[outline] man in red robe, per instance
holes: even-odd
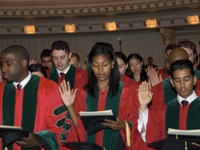
[[[200,127],[199,117],[200,113],[199,108],[200,110],[200,99],[196,94],[193,88],[196,84],[197,78],[194,74],[194,71],[192,62],[187,59],[183,59],[185,60],[178,60],[172,63],[171,68],[170,66],[171,76],[170,82],[175,89],[177,93],[177,97],[172,100],[162,107],[158,106],[154,111],[154,116],[150,115],[153,113],[149,110],[148,105],[150,102],[152,97],[152,93],[144,86],[140,88],[139,92],[140,94],[139,98],[140,106],[140,110],[141,110],[143,114],[138,118],[145,120],[146,120],[147,124],[149,124],[149,120],[152,120],[152,118],[156,118],[157,122],[156,120],[152,125],[153,129],[157,127],[157,131],[160,132],[158,137],[156,138],[161,139],[166,138],[166,136],[168,128],[178,129],[185,130],[199,129]],[[150,129],[146,128],[146,124],[143,124],[143,127],[141,131],[141,134],[146,134],[152,130],[152,129]],[[143,140],[149,143],[148,138],[149,137],[145,136],[144,135]],[[145,116],[144,112],[147,111],[146,115]],[[150,135],[155,137],[155,134]]]
[[[7,80],[1,83],[0,84],[0,125],[21,126],[25,130],[30,130],[29,137],[25,137],[15,142],[18,143],[8,146],[8,150],[18,150],[26,148],[38,147],[38,148],[43,146],[35,137],[34,133],[40,136],[44,140],[45,140],[52,149],[53,150],[62,150],[63,148],[60,143],[60,136],[63,124],[60,124],[60,119],[64,117],[67,113],[59,114],[58,110],[63,104],[61,100],[58,89],[58,85],[50,80],[33,75],[28,71],[29,55],[27,51],[24,47],[18,45],[14,45],[5,49],[1,54],[1,62],[3,77]]]
[[[54,42],[51,47],[52,53],[52,58],[55,66],[51,71],[49,77],[49,79],[54,81],[59,84],[64,80],[67,82],[67,80],[70,84],[70,87],[74,89],[84,86],[87,83],[88,79],[87,73],[86,71],[79,68],[77,68],[69,63],[72,53],[71,53],[67,42],[59,40]],[[71,127],[70,124],[70,118],[71,118],[69,114],[62,119],[64,125],[63,126],[63,133],[60,139],[65,141],[69,131]],[[63,105],[58,112],[61,114],[65,112],[66,113],[67,112],[67,108]]]

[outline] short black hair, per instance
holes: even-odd
[[[50,57],[52,52],[50,49],[45,49],[41,52],[40,59],[42,59],[42,57]]]
[[[188,59],[181,59],[183,60],[178,60],[173,62],[171,65],[170,70],[170,74],[173,79],[173,72],[177,70],[185,69],[189,69],[192,76],[194,76],[194,70],[192,62]]]
[[[115,52],[116,58],[119,58],[123,60],[125,64],[127,64],[127,60],[126,55],[122,52]]]
[[[165,51],[166,53],[167,50],[171,50],[178,47],[176,44],[170,44],[166,46]]]
[[[70,51],[69,46],[67,42],[65,41],[60,40],[53,42],[53,44],[51,45],[51,49],[52,51],[57,50],[63,50],[67,52],[69,55]]]
[[[29,64],[30,59],[29,54],[26,48],[20,45],[13,45],[11,46],[10,46],[3,50],[1,54],[6,53],[12,53],[15,57],[19,59],[20,61],[25,60],[27,61],[27,64]],[[28,67],[28,65],[26,66]]]

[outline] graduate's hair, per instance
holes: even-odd
[[[194,68],[192,62],[188,59],[181,59],[183,60],[178,60],[173,62],[171,65],[170,70],[170,74],[173,79],[173,72],[177,70],[188,69],[189,69],[192,76],[194,76]]]
[[[45,49],[41,52],[40,59],[42,59],[42,57],[50,57],[51,55],[51,50],[49,49]]]
[[[26,48],[20,45],[13,45],[8,47],[2,51],[2,55],[4,53],[11,53],[17,58],[21,61],[22,60],[26,60],[27,62],[27,67],[28,69],[29,60],[30,62],[29,54]]]
[[[28,68],[29,71],[32,72],[37,72],[37,71],[41,72],[44,76],[46,78],[47,78],[47,74],[45,69],[41,64],[37,63],[35,64],[31,64]]]
[[[132,53],[134,54],[131,54],[127,57],[128,67],[126,71],[126,75],[132,79],[134,79],[134,76],[132,71],[131,70],[129,62],[131,58],[132,59],[133,58],[139,60],[141,62],[143,62],[142,69],[140,74],[140,78],[141,82],[146,81],[148,82],[148,76],[145,70],[144,61],[142,57],[138,54],[136,53]]]
[[[86,91],[87,89],[89,93],[92,97],[95,97],[95,87],[97,83],[97,79],[92,69],[92,61],[94,57],[94,56],[101,55],[106,55],[110,60],[111,61],[115,62],[114,63],[113,68],[112,66],[111,71],[109,79],[109,92],[111,92],[111,97],[117,94],[119,86],[119,83],[121,79],[121,75],[119,71],[117,62],[112,45],[108,43],[102,42],[97,42],[92,48],[88,56],[88,67],[87,65],[88,71],[88,78],[89,80],[85,87]]]
[[[189,48],[193,51],[193,54],[198,55],[197,52],[195,43],[192,43],[194,42],[187,40],[183,40],[185,41],[180,41],[177,45],[178,47]]]
[[[119,58],[123,60],[125,64],[127,64],[126,55],[122,52],[115,52],[116,58]]]
[[[56,50],[60,50],[58,51],[63,50],[65,51],[65,52],[69,54],[70,53],[70,49],[68,43],[65,41],[60,40],[53,42],[51,46],[51,50],[53,51]]]
[[[174,44],[170,44],[168,45],[167,45],[165,49],[165,53],[169,50],[171,50],[178,47],[178,46]]]

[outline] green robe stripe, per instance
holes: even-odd
[[[31,132],[33,132],[35,123],[36,112],[37,106],[37,98],[38,88],[40,80],[39,76],[33,75],[30,80],[26,85],[24,88],[23,106],[22,119],[22,128]]]
[[[199,120],[200,116],[200,110],[199,112],[200,108],[200,97],[199,97],[196,99],[190,104],[188,112],[187,119],[186,129],[190,130],[191,129],[199,129],[200,127],[200,118]]]
[[[114,115],[117,117],[118,115],[119,108],[120,104],[120,100],[122,91],[124,84],[121,82],[120,81],[118,93],[112,97],[111,98],[111,94],[109,91],[106,99],[106,103],[105,110],[112,109]],[[115,143],[116,143],[118,137],[119,136],[117,135],[121,133],[119,131],[115,131],[110,129],[106,129],[104,130],[103,141],[103,147],[106,147],[106,149],[113,150],[117,149],[116,148],[116,144],[112,144]],[[86,107],[87,111],[97,111],[98,107],[99,88],[97,87],[95,87],[95,98],[93,97],[87,92],[86,99]],[[87,141],[94,142],[95,142],[96,138],[96,134],[92,134],[94,135],[87,135]]]
[[[2,124],[4,125],[8,125],[13,126],[14,124],[14,119],[15,103],[15,88],[13,84],[14,83],[8,83],[6,82],[4,86],[3,102],[3,113],[2,118],[3,116],[3,120]]]
[[[195,129],[199,129],[200,127],[200,109],[200,99],[199,97],[193,101],[190,105],[188,111],[186,125],[186,129],[188,130]],[[170,101],[167,106],[166,115],[166,132],[168,128],[180,129],[179,128],[179,115],[180,111],[179,107],[179,103],[177,99],[173,99],[175,100]]]
[[[59,146],[57,142],[54,141],[57,141],[55,134],[47,130],[42,130],[44,131],[34,133],[42,138],[38,138],[40,139],[36,138],[38,139],[41,144],[42,142],[42,146],[43,144],[48,145],[48,150],[58,150],[59,148]]]
[[[37,95],[34,93],[37,93],[38,89],[39,81],[40,77],[33,75],[30,80],[24,88],[23,105],[22,124],[22,128],[31,132],[33,132],[34,128],[37,104]],[[13,83],[5,83],[3,98],[3,125],[14,125],[14,120],[15,102],[15,94],[16,96],[15,89]],[[14,146],[10,145],[7,149],[12,150]],[[21,148],[21,150],[26,150],[23,148]]]
[[[122,91],[124,84],[125,83],[120,82],[119,87],[118,93],[115,96],[111,97],[111,93],[110,92],[107,96],[106,103],[106,110],[112,109],[113,113],[113,115],[117,117],[118,115],[120,104],[120,100]],[[111,150],[116,150],[117,148],[116,146],[116,142],[118,138],[120,133],[119,131],[115,131],[111,129],[106,129],[105,131],[104,129],[103,142],[103,146],[110,150],[113,149]],[[112,145],[109,143],[113,143]]]
[[[176,98],[176,94],[177,95],[175,90],[171,85],[170,81],[170,77],[168,78],[164,80],[163,80],[162,84],[163,86],[164,100],[164,101],[166,104],[170,101]]]
[[[72,65],[70,65],[70,69],[69,70],[65,76],[65,80],[66,82],[69,81],[71,89],[72,88],[74,88],[74,84],[76,73],[76,67],[75,67]],[[49,78],[50,79],[56,82],[57,84],[58,82],[58,74],[56,68],[55,67],[51,70]]]
[[[2,117],[3,119],[2,124],[4,125],[8,125],[13,126],[14,124],[14,119],[15,103],[15,88],[13,84],[14,83],[9,83],[5,82],[4,88],[3,101],[2,99],[3,103],[2,106],[3,112]],[[8,146],[8,150],[12,150],[13,149],[13,145],[9,145],[11,146]],[[3,147],[5,146],[1,145],[3,146],[2,149],[4,149]]]
[[[167,134],[168,128],[180,129],[179,128],[179,114],[180,112],[179,103],[177,99],[174,99],[167,104],[166,115],[165,113],[166,119],[166,136]]]

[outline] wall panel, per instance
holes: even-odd
[[[143,57],[145,62],[146,62],[148,56],[152,56],[154,59],[154,63],[159,66],[163,66],[164,64],[164,49],[162,39],[158,32],[140,33],[135,34],[127,33],[114,33],[114,32],[109,34],[107,33],[103,34],[103,33],[81,35],[71,35],[73,34],[59,36],[61,35],[36,36],[32,36],[22,37],[0,38],[0,45],[1,51],[7,47],[13,44],[20,44],[27,48],[30,54],[30,57],[37,60],[37,62],[40,62],[40,54],[42,50],[46,48],[50,48],[52,43],[56,40],[64,40],[68,42],[71,50],[73,53],[73,51],[79,54],[81,58],[81,62],[85,61],[84,60],[84,56],[89,53],[93,45],[97,42],[108,42],[112,44],[115,51],[119,51],[120,49],[119,43],[117,39],[118,37],[122,37],[122,42],[121,49],[126,55],[127,56],[132,53],[138,53]]]

